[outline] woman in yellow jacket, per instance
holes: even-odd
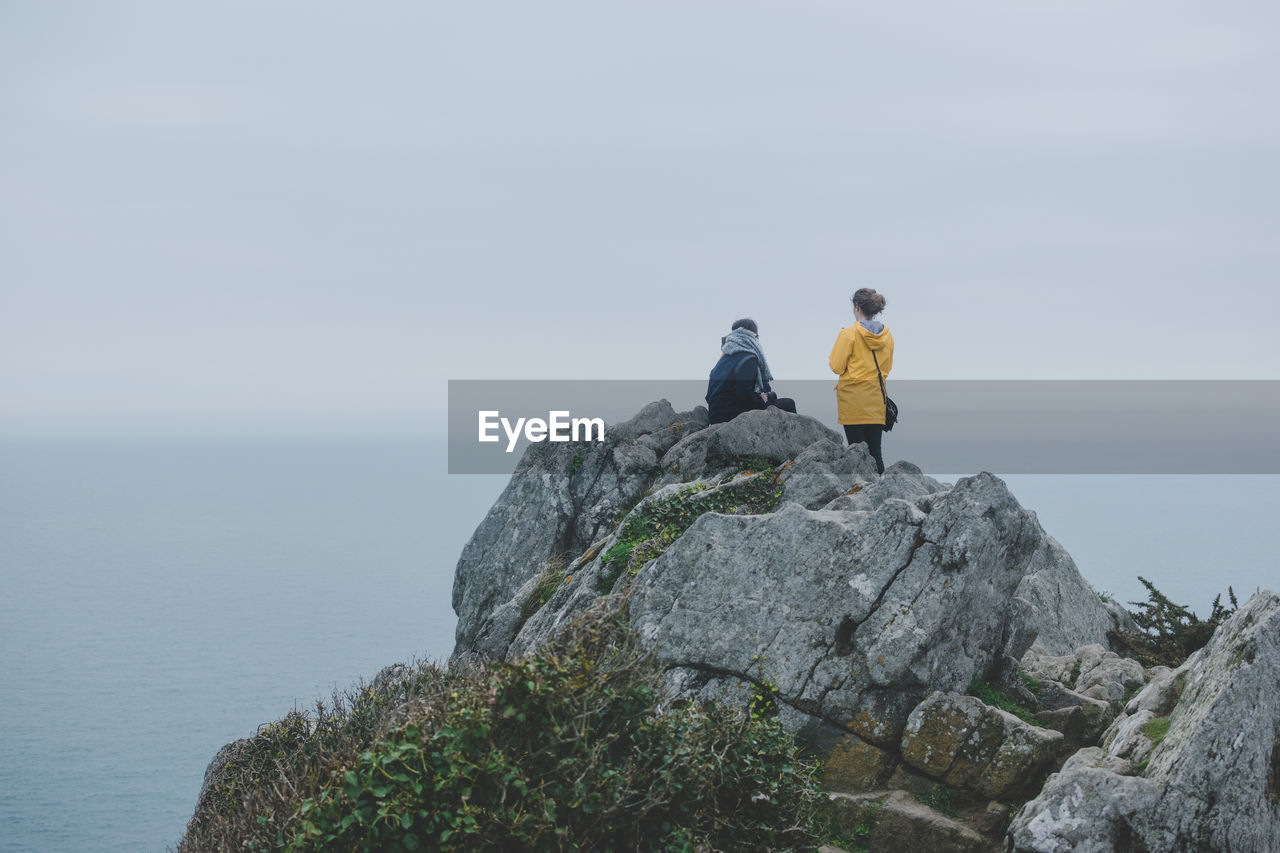
[[[874,319],[885,307],[885,297],[871,288],[860,288],[852,296],[855,324],[844,328],[838,335],[829,358],[830,369],[840,376],[836,386],[839,424],[843,424],[848,444],[863,442],[867,445],[880,473],[884,472],[882,441],[886,412],[880,376],[887,377],[892,367],[894,344],[892,336],[884,324]]]

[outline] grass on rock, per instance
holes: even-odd
[[[740,476],[718,486],[707,483],[700,483],[649,503],[626,518],[615,542],[602,558],[601,592],[610,591],[625,570],[634,571],[647,562],[659,556],[700,517],[709,512],[728,514],[753,514],[769,512],[776,507],[782,496],[783,488],[775,469],[759,473],[749,469]]]

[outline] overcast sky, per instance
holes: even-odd
[[[819,378],[857,286],[883,291],[898,349],[894,378],[1280,378],[1280,5],[1270,2],[729,3],[625,3],[0,3],[0,430],[316,427],[434,429],[448,378],[703,378],[732,319],[753,315],[777,377]]]

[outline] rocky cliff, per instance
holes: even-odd
[[[455,578],[454,606],[459,618],[453,664],[517,656],[538,647],[589,607],[616,607],[663,668],[669,693],[775,710],[786,727],[824,755],[835,813],[869,835],[874,849],[1159,850],[1280,850],[1276,775],[1279,756],[1280,599],[1260,593],[1216,634],[1211,645],[1177,671],[1148,670],[1108,649],[1107,631],[1128,626],[1125,611],[1098,598],[1064,550],[996,477],[984,473],[946,485],[901,462],[879,476],[866,454],[811,418],[767,409],[708,427],[704,409],[678,413],[659,400],[591,446],[534,445],[462,553]]]
[[[1159,851],[1280,851],[1280,596],[1260,591],[1218,630],[1208,644],[1175,670],[1160,667],[1147,673],[1146,682],[1101,737],[1100,745],[1079,750],[1016,817],[1010,831],[1010,850],[1039,853],[1096,852],[1124,849]]]

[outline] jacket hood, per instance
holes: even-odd
[[[865,342],[869,349],[875,351],[884,350],[888,338],[888,331],[884,324],[874,320],[868,320],[855,324],[855,333]]]

